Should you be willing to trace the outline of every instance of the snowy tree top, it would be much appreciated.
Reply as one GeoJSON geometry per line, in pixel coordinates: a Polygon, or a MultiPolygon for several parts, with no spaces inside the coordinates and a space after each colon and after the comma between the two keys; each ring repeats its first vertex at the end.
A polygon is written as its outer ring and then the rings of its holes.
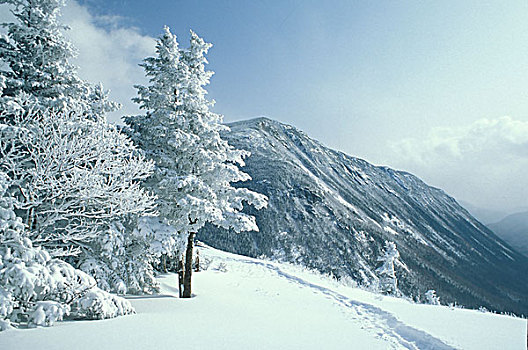
{"type": "Polygon", "coordinates": [[[204,69],[207,62],[205,55],[211,46],[191,30],[190,45],[188,49],[180,48],[174,35],[165,27],[163,33],[158,39],[156,48],[157,56],[145,59],[142,65],[149,80],[149,86],[136,86],[139,95],[134,100],[145,110],[145,114],[125,118],[132,137],[156,164],[156,172],[148,182],[159,196],[160,213],[181,232],[195,232],[207,222],[237,230],[258,230],[254,218],[241,212],[244,202],[260,208],[266,205],[266,197],[247,189],[231,187],[231,183],[249,180],[249,176],[237,167],[244,165],[243,158],[249,156],[249,152],[235,149],[220,137],[220,132],[229,129],[222,124],[222,116],[211,111],[212,102],[206,99],[206,87],[213,73],[204,69]]]}
{"type": "Polygon", "coordinates": [[[0,0],[0,4],[9,5],[16,21],[2,24],[7,30],[7,35],[0,37],[0,58],[5,68],[0,69],[0,74],[4,80],[2,91],[2,95],[13,97],[23,92],[36,97],[44,107],[62,108],[73,105],[82,106],[87,113],[97,114],[92,110],[112,111],[118,109],[119,105],[107,100],[106,93],[101,93],[101,89],[82,80],[78,77],[76,67],[69,62],[78,54],[73,45],[65,39],[61,31],[68,28],[59,22],[60,11],[65,2],[61,0],[0,0]]]}

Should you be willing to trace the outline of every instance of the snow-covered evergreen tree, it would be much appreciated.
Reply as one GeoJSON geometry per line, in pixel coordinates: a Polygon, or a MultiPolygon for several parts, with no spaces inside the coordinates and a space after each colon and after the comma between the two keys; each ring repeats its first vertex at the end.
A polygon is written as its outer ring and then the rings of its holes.
{"type": "Polygon", "coordinates": [[[222,116],[209,111],[213,103],[207,100],[205,87],[213,73],[205,70],[206,60],[204,56],[211,46],[191,30],[190,49],[179,49],[176,38],[167,27],[157,43],[157,56],[147,58],[142,65],[150,82],[148,86],[138,86],[138,97],[134,100],[147,112],[143,115],[127,117],[125,121],[130,129],[130,135],[145,152],[147,157],[155,161],[156,166],[154,174],[145,184],[158,195],[158,205],[161,216],[187,239],[184,297],[191,297],[190,284],[194,235],[207,222],[226,228],[231,228],[238,232],[245,230],[258,230],[254,217],[240,212],[245,202],[259,209],[266,205],[266,197],[244,188],[233,188],[230,183],[249,180],[249,176],[238,168],[244,165],[243,157],[250,156],[248,152],[235,149],[220,137],[220,132],[228,128],[222,124],[222,116]]]}
{"type": "Polygon", "coordinates": [[[434,290],[428,290],[425,294],[426,301],[428,304],[435,305],[440,305],[440,300],[438,296],[436,295],[436,291],[434,290]]]}
{"type": "Polygon", "coordinates": [[[64,27],[57,21],[63,0],[0,0],[2,4],[10,5],[16,19],[15,23],[6,23],[7,35],[0,38],[0,124],[19,127],[17,132],[4,132],[0,141],[0,167],[13,181],[12,191],[18,199],[17,212],[21,215],[34,243],[45,247],[55,256],[77,256],[68,260],[80,264],[87,261],[97,262],[98,266],[120,277],[107,281],[96,275],[101,284],[111,290],[123,290],[122,284],[132,280],[151,280],[145,251],[136,249],[130,244],[120,247],[119,242],[129,242],[138,218],[151,212],[154,204],[153,199],[140,185],[141,181],[150,175],[152,164],[144,160],[130,140],[114,126],[107,123],[105,113],[116,108],[116,104],[109,101],[101,85],[92,85],[80,79],[70,61],[75,53],[73,46],[64,39],[61,32],[64,27]],[[117,253],[124,248],[127,254],[114,254],[111,261],[106,258],[111,239],[117,253]],[[131,228],[127,232],[112,229],[125,223],[131,228]],[[131,273],[123,274],[124,265],[135,265],[131,273]]]}
{"type": "Polygon", "coordinates": [[[41,247],[34,247],[22,224],[22,220],[15,215],[14,208],[15,199],[9,196],[8,192],[11,182],[6,174],[0,171],[0,330],[5,330],[13,325],[26,324],[30,326],[49,326],[66,316],[71,315],[76,318],[107,318],[132,313],[133,309],[129,302],[124,299],[116,297],[97,288],[94,279],[83,272],[60,260],[52,259],[47,251],[41,247]]]}
{"type": "Polygon", "coordinates": [[[380,289],[382,293],[393,295],[399,295],[401,294],[397,286],[397,278],[395,272],[395,264],[400,256],[398,251],[394,242],[385,241],[385,245],[384,254],[378,258],[378,261],[382,263],[382,264],[376,271],[379,277],[380,289]]]}

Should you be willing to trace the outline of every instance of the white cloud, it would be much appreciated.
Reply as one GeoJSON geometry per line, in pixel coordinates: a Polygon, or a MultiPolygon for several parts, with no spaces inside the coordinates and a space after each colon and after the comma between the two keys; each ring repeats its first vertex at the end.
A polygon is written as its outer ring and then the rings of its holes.
{"type": "Polygon", "coordinates": [[[72,29],[66,32],[66,36],[78,50],[79,54],[74,62],[79,68],[79,74],[82,78],[94,83],[101,82],[105,89],[109,89],[111,99],[122,104],[123,108],[109,117],[109,121],[118,122],[122,115],[138,113],[137,106],[129,100],[136,95],[136,91],[133,87],[134,84],[144,84],[146,80],[142,68],[137,65],[146,57],[153,55],[155,48],[155,40],[148,36],[143,35],[134,27],[125,25],[125,20],[121,18],[104,16],[96,16],[90,13],[86,8],[73,1],[68,1],[66,6],[63,10],[62,22],[68,25],[72,29]]]}
{"type": "Polygon", "coordinates": [[[528,122],[505,117],[491,120],[485,118],[465,127],[451,127],[435,128],[422,137],[405,139],[391,145],[394,159],[398,167],[405,168],[423,178],[426,182],[444,189],[457,198],[466,200],[480,206],[492,209],[514,210],[520,207],[525,207],[528,203],[528,122]]]}

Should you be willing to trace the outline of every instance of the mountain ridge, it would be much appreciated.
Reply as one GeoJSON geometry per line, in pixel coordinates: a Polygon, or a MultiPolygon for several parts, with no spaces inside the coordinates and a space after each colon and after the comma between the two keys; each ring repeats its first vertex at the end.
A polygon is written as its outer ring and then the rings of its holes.
{"type": "Polygon", "coordinates": [[[396,272],[402,292],[419,300],[428,289],[435,289],[445,302],[455,302],[471,307],[485,306],[490,309],[528,314],[528,306],[523,298],[528,292],[528,281],[519,279],[517,275],[528,267],[528,259],[513,250],[441,189],[432,187],[408,172],[394,170],[385,166],[375,166],[362,159],[349,156],[342,152],[330,149],[292,126],[265,118],[257,118],[228,124],[231,130],[223,136],[236,148],[249,150],[252,154],[247,160],[244,170],[252,177],[252,181],[237,185],[266,194],[270,199],[269,207],[260,211],[249,208],[243,209],[256,217],[261,232],[236,233],[207,226],[197,237],[206,243],[218,248],[253,257],[264,255],[271,258],[300,264],[340,278],[349,276],[366,285],[374,283],[380,278],[375,273],[386,241],[395,241],[401,256],[402,264],[397,266],[396,272]]]}
{"type": "Polygon", "coordinates": [[[498,222],[487,225],[490,229],[514,248],[521,253],[528,257],[528,211],[508,215],[498,222]]]}

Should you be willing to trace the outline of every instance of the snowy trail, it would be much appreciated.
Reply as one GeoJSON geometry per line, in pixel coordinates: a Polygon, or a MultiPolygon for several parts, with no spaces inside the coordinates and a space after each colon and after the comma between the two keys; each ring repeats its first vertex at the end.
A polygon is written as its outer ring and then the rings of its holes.
{"type": "Polygon", "coordinates": [[[345,285],[327,277],[294,265],[249,258],[216,250],[202,245],[199,249],[202,262],[209,267],[193,276],[194,298],[178,299],[177,274],[160,275],[161,292],[157,295],[128,297],[138,313],[134,315],[99,321],[85,321],[61,322],[50,328],[24,329],[0,332],[0,349],[21,350],[29,349],[56,350],[68,349],[85,350],[145,349],[170,350],[181,348],[192,350],[237,350],[247,349],[258,350],[281,349],[289,350],[396,349],[455,349],[474,350],[491,349],[526,350],[526,320],[472,310],[452,309],[448,307],[416,304],[402,299],[383,296],[345,285]]]}
{"type": "Polygon", "coordinates": [[[375,333],[381,337],[392,337],[403,347],[409,349],[436,349],[441,350],[454,349],[454,347],[447,345],[441,340],[436,338],[425,332],[412,327],[400,321],[392,314],[373,305],[354,300],[328,288],[318,285],[286,272],[276,265],[272,263],[250,259],[222,257],[220,258],[230,262],[256,265],[267,269],[274,272],[279,276],[286,279],[290,282],[312,290],[317,293],[322,294],[340,305],[348,309],[349,314],[354,321],[369,325],[370,331],[375,333]]]}

